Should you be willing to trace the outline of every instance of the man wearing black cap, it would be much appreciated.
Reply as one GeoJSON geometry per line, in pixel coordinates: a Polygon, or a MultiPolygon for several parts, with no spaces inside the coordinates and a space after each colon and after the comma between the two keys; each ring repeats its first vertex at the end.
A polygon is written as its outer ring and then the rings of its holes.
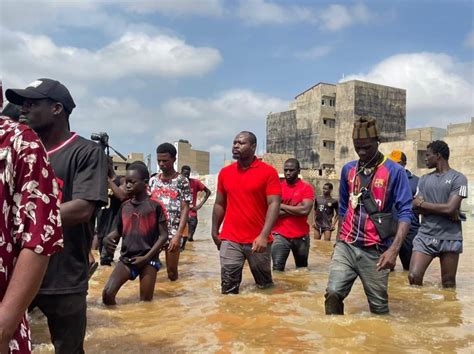
{"type": "Polygon", "coordinates": [[[360,159],[345,164],[341,172],[339,199],[339,227],[337,240],[329,269],[330,272],[325,297],[325,306],[326,314],[344,314],[343,300],[347,297],[356,278],[360,276],[369,304],[370,312],[378,314],[389,313],[387,288],[389,271],[394,267],[398,253],[409,227],[412,214],[412,197],[407,177],[402,167],[384,156],[378,149],[379,139],[374,118],[363,117],[356,120],[354,124],[353,137],[354,148],[360,159]],[[397,211],[398,223],[392,220],[392,206],[397,211]]]}
{"type": "Polygon", "coordinates": [[[96,209],[107,203],[107,169],[106,156],[100,146],[70,131],[68,118],[76,105],[67,88],[58,81],[49,79],[38,79],[23,89],[10,89],[5,92],[8,101],[21,106],[20,122],[28,125],[38,134],[46,149],[60,188],[59,192],[61,219],[64,232],[64,251],[51,257],[47,271],[37,296],[32,303],[31,308],[37,307],[46,315],[53,345],[57,353],[84,353],[83,344],[86,327],[86,297],[88,285],[88,259],[92,238],[90,221],[96,209]]]}

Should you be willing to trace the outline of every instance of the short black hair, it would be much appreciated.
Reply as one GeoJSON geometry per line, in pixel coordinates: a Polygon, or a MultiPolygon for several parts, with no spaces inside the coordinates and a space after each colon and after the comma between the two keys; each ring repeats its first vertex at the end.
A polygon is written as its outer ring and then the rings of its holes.
{"type": "Polygon", "coordinates": [[[187,170],[191,171],[191,167],[188,165],[184,165],[181,167],[181,171],[186,170],[187,170]]]}
{"type": "Polygon", "coordinates": [[[249,131],[242,131],[238,134],[247,134],[249,137],[250,142],[253,144],[257,144],[257,138],[255,134],[249,131]]]}
{"type": "Polygon", "coordinates": [[[134,161],[127,166],[127,171],[130,170],[132,170],[137,171],[142,179],[143,180],[149,180],[149,176],[150,177],[148,169],[145,163],[141,161],[134,161]]]}
{"type": "Polygon", "coordinates": [[[296,167],[299,171],[300,169],[300,165],[299,161],[295,158],[290,158],[285,161],[285,165],[287,163],[291,163],[295,164],[296,167]]]}
{"type": "Polygon", "coordinates": [[[177,151],[173,144],[166,142],[161,144],[157,147],[156,152],[157,154],[162,153],[169,153],[172,158],[175,158],[177,154],[177,151]]]}
{"type": "Polygon", "coordinates": [[[329,182],[328,182],[324,184],[324,186],[328,186],[330,190],[333,190],[333,184],[329,182]]]}
{"type": "Polygon", "coordinates": [[[401,162],[407,163],[405,162],[407,162],[407,158],[405,153],[403,152],[401,152],[401,162]]]}
{"type": "Polygon", "coordinates": [[[439,153],[445,160],[449,160],[450,152],[450,151],[449,147],[447,143],[441,140],[435,140],[428,144],[426,148],[431,149],[434,154],[439,153]]]}

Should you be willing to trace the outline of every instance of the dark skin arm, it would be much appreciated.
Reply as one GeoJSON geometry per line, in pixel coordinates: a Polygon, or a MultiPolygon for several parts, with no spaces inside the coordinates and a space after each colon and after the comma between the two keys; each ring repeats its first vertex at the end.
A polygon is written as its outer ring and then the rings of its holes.
{"type": "Polygon", "coordinates": [[[61,221],[63,226],[71,226],[76,225],[82,223],[89,222],[95,210],[96,206],[96,202],[89,201],[81,199],[76,199],[60,204],[61,221]]]}
{"type": "Polygon", "coordinates": [[[253,242],[252,251],[259,253],[265,252],[268,242],[268,238],[273,227],[275,223],[278,218],[280,207],[281,197],[278,195],[271,195],[267,197],[267,211],[264,225],[259,235],[253,242]]]}
{"type": "Polygon", "coordinates": [[[170,240],[170,243],[168,249],[171,252],[175,252],[179,251],[181,238],[187,222],[189,210],[189,203],[184,201],[181,201],[180,221],[176,235],[170,240]]]}
{"type": "Polygon", "coordinates": [[[159,235],[158,239],[150,250],[146,255],[133,258],[131,264],[135,266],[140,269],[151,261],[162,248],[165,243],[167,242],[168,238],[168,232],[167,225],[166,221],[159,223],[158,227],[159,235]]]}
{"type": "Polygon", "coordinates": [[[399,251],[408,232],[411,224],[404,222],[398,222],[397,231],[394,240],[392,244],[380,257],[377,264],[377,271],[384,269],[392,269],[396,264],[396,259],[398,255],[399,251]]]}
{"type": "Polygon", "coordinates": [[[211,235],[214,242],[218,250],[220,249],[221,241],[219,238],[219,231],[225,215],[226,207],[226,203],[227,201],[225,195],[217,191],[215,203],[213,208],[212,219],[211,235]]]}
{"type": "Polygon", "coordinates": [[[29,249],[23,249],[20,253],[18,258],[9,284],[4,297],[0,304],[0,353],[9,353],[8,344],[11,339],[27,308],[36,294],[40,286],[49,261],[49,257],[37,254],[29,249]]]}
{"type": "Polygon", "coordinates": [[[419,195],[414,198],[413,203],[413,207],[421,214],[434,214],[443,215],[451,217],[455,217],[457,215],[461,205],[462,199],[459,195],[453,195],[449,198],[447,203],[441,204],[437,204],[431,203],[424,201],[422,196],[419,195]]]}
{"type": "Polygon", "coordinates": [[[122,202],[126,201],[128,198],[128,196],[126,192],[123,188],[120,188],[123,186],[117,186],[114,181],[115,177],[115,176],[112,178],[108,177],[108,185],[109,187],[112,191],[115,197],[119,199],[122,202]]]}
{"type": "Polygon", "coordinates": [[[203,191],[205,194],[203,198],[201,200],[199,204],[191,208],[189,209],[193,211],[198,211],[205,203],[207,201],[211,194],[211,192],[206,186],[205,189],[203,191]]]}
{"type": "Polygon", "coordinates": [[[306,216],[310,214],[313,205],[313,201],[310,199],[304,199],[302,202],[295,206],[288,205],[284,204],[280,204],[280,211],[284,211],[287,214],[295,216],[306,216]]]}
{"type": "Polygon", "coordinates": [[[116,248],[119,240],[121,236],[118,232],[117,230],[114,230],[108,234],[104,239],[104,246],[109,254],[114,254],[116,248]]]}

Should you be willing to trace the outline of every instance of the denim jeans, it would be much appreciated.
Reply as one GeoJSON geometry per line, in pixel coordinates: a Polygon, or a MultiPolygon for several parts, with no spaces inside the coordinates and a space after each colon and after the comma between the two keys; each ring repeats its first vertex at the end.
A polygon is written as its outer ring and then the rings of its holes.
{"type": "Polygon", "coordinates": [[[308,267],[308,260],[310,244],[310,238],[308,234],[300,238],[288,238],[283,236],[279,234],[274,234],[274,241],[272,246],[272,250],[273,270],[280,271],[284,271],[287,260],[291,250],[294,257],[296,267],[308,267]]]}
{"type": "Polygon", "coordinates": [[[242,280],[242,273],[245,260],[247,260],[253,276],[258,287],[265,288],[273,286],[271,267],[271,244],[268,244],[266,251],[262,253],[257,253],[252,251],[252,244],[244,244],[223,240],[220,249],[221,275],[221,288],[222,294],[238,294],[240,284],[242,280]]]}
{"type": "Polygon", "coordinates": [[[368,300],[370,311],[377,314],[385,314],[389,312],[388,301],[388,282],[389,270],[385,269],[377,272],[376,265],[381,254],[377,247],[360,248],[341,241],[336,243],[329,270],[329,277],[325,297],[326,298],[325,305],[326,314],[344,314],[344,306],[343,301],[348,295],[356,278],[360,277],[364,290],[368,300]]]}

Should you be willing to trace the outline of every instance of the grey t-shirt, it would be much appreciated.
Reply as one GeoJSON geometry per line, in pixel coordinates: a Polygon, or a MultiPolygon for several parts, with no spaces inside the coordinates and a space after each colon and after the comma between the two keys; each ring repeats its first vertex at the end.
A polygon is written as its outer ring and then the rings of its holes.
{"type": "MultiPolygon", "coordinates": [[[[432,172],[421,177],[418,184],[418,194],[422,196],[426,202],[437,204],[443,204],[447,203],[449,198],[454,195],[458,195],[462,198],[467,198],[467,179],[463,174],[451,168],[447,173],[440,174],[432,172]]],[[[449,217],[442,215],[431,214],[424,216],[420,227],[418,231],[418,235],[426,236],[444,240],[462,240],[462,234],[461,221],[452,221],[449,217]]]]}

